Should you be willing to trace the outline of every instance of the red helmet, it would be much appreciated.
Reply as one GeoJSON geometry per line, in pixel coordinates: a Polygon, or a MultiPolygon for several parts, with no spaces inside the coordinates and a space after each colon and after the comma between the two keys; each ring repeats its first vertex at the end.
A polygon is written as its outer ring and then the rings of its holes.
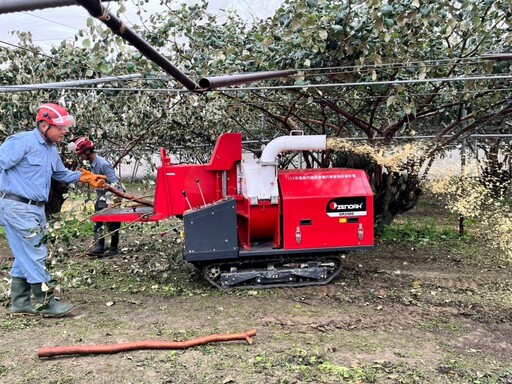
{"type": "Polygon", "coordinates": [[[80,137],[74,141],[75,152],[78,156],[84,153],[88,155],[94,151],[94,145],[90,140],[85,137],[80,137]]]}
{"type": "Polygon", "coordinates": [[[46,121],[48,124],[67,128],[73,126],[75,121],[73,116],[69,114],[65,108],[57,104],[47,103],[40,106],[38,110],[36,118],[36,122],[42,121],[46,121]]]}

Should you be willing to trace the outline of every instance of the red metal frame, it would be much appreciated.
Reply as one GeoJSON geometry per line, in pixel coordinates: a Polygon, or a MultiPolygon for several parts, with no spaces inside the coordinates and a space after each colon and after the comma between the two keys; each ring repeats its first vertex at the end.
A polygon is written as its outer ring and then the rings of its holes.
{"type": "Polygon", "coordinates": [[[272,247],[277,248],[281,247],[279,213],[279,205],[272,205],[267,201],[263,201],[256,205],[251,205],[247,199],[241,199],[237,205],[237,216],[238,236],[241,247],[246,250],[251,249],[251,245],[255,243],[271,243],[272,247]]]}
{"type": "Polygon", "coordinates": [[[227,196],[236,196],[237,190],[237,165],[241,160],[242,145],[240,133],[228,133],[220,136],[214,149],[210,162],[206,164],[186,164],[174,165],[164,149],[160,148],[161,165],[157,170],[155,195],[153,211],[140,208],[120,209],[108,209],[92,217],[93,222],[138,222],[159,221],[172,216],[182,216],[186,210],[215,202],[227,196]],[[227,190],[223,191],[223,179],[227,190]]]}

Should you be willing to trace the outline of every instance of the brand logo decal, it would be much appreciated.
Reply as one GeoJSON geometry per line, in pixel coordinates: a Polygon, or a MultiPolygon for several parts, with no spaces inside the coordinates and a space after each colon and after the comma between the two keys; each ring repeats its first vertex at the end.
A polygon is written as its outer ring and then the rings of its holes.
{"type": "Polygon", "coordinates": [[[340,198],[331,199],[328,203],[326,208],[326,212],[328,216],[332,217],[355,216],[367,216],[366,197],[338,197],[340,198]]]}

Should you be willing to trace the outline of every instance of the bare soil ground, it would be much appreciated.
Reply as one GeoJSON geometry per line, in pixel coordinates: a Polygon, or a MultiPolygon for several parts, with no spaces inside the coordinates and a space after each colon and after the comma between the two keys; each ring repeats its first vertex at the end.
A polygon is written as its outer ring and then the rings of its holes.
{"type": "MultiPolygon", "coordinates": [[[[90,238],[83,238],[77,248],[65,251],[66,257],[57,258],[55,269],[63,272],[64,300],[78,304],[73,317],[64,319],[14,318],[9,315],[7,297],[8,274],[12,258],[5,240],[0,238],[0,270],[5,308],[0,308],[0,383],[220,383],[512,383],[512,270],[488,244],[474,240],[418,241],[378,241],[374,250],[347,254],[344,271],[332,284],[320,287],[288,289],[245,290],[220,292],[208,286],[197,272],[174,255],[175,244],[158,235],[159,229],[146,236],[129,228],[122,233],[123,253],[114,257],[94,261],[82,254],[90,238]],[[40,359],[36,355],[38,348],[71,345],[108,344],[146,340],[186,340],[216,333],[239,333],[254,328],[257,333],[251,345],[242,341],[214,343],[185,350],[141,350],[104,355],[78,355],[40,359]]],[[[414,222],[428,216],[456,223],[456,218],[446,217],[441,207],[429,202],[404,217],[414,222]]]]}

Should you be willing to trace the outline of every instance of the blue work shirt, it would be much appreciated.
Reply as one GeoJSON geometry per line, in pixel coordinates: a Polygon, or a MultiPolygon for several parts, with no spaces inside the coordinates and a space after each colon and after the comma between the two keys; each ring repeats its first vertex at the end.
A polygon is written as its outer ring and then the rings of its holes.
{"type": "MultiPolygon", "coordinates": [[[[96,154],[95,159],[91,163],[91,171],[95,174],[104,175],[107,177],[106,182],[114,187],[119,190],[122,190],[119,180],[112,166],[109,161],[102,157],[96,154]]],[[[97,196],[98,198],[105,195],[106,191],[103,189],[96,189],[97,196]]]]}
{"type": "Polygon", "coordinates": [[[34,201],[47,201],[51,183],[51,178],[66,184],[78,182],[82,172],[71,171],[64,166],[55,145],[46,143],[37,129],[30,131],[18,133],[8,137],[0,147],[0,193],[11,193],[34,201]]]}

